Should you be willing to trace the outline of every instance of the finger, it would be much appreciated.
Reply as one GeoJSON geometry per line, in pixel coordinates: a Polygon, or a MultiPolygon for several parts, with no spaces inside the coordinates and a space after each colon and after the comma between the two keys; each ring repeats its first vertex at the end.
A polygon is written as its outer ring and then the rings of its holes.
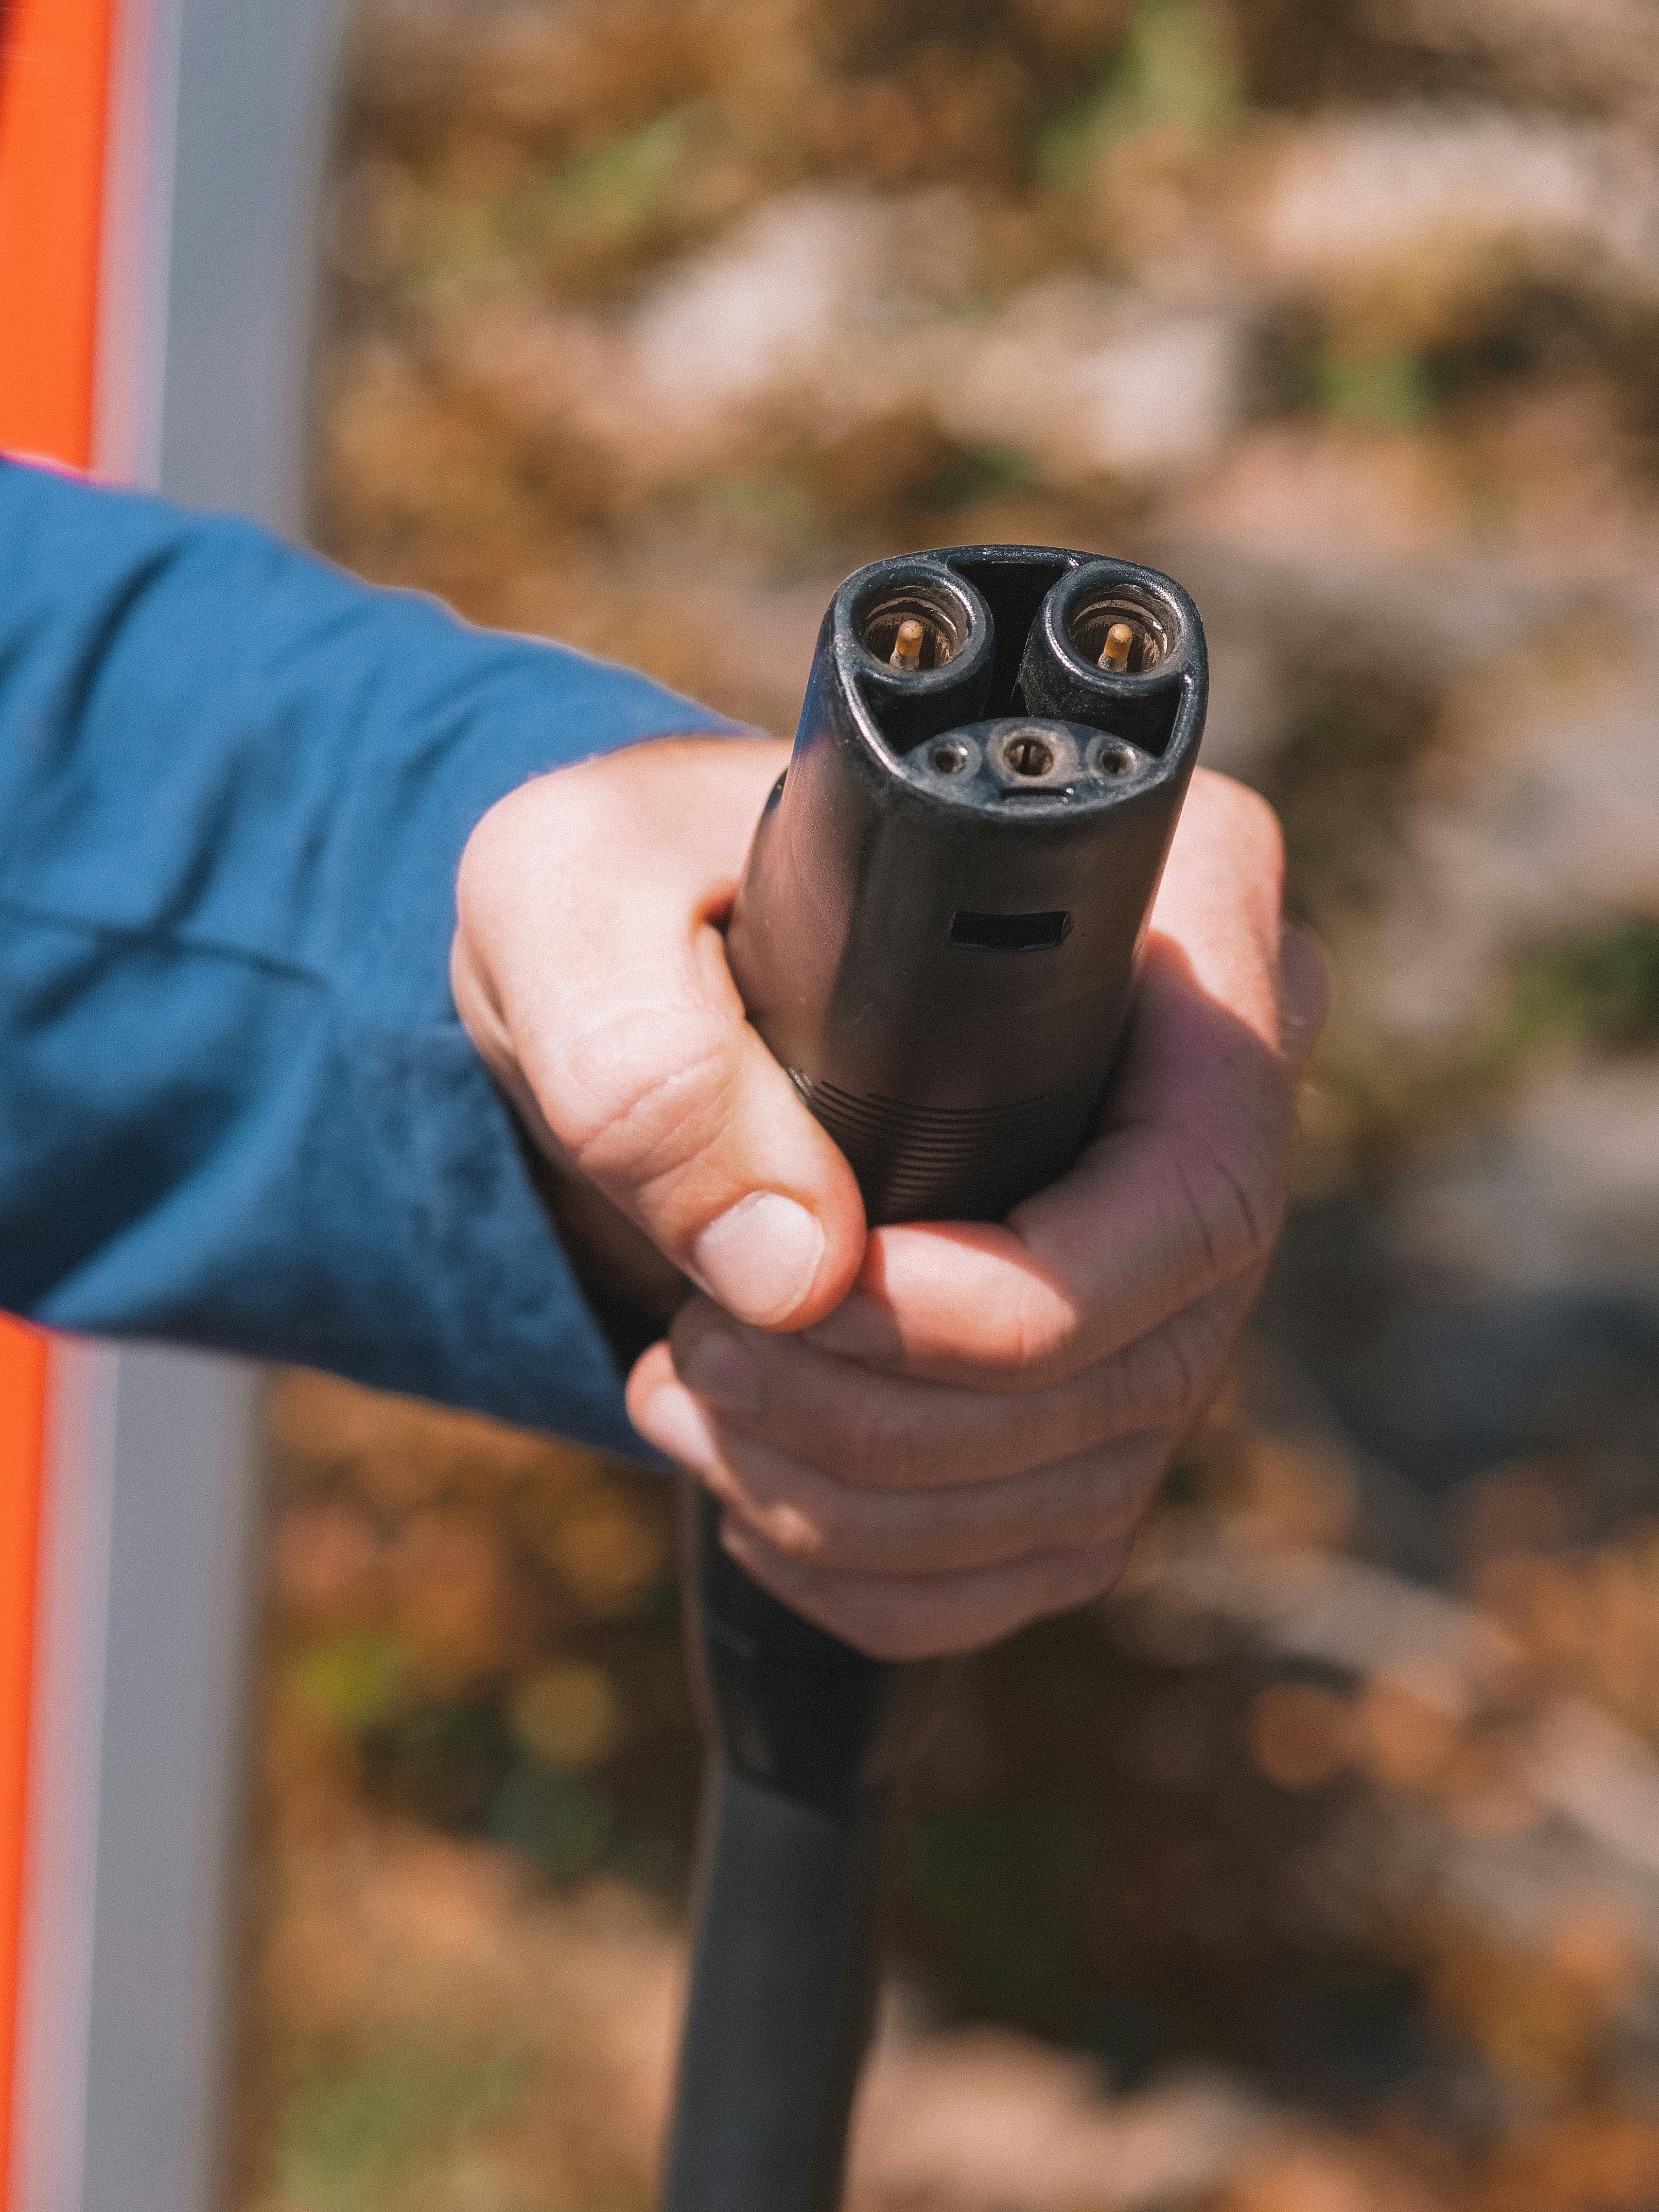
{"type": "Polygon", "coordinates": [[[1282,935],[1280,951],[1279,1022],[1281,1051],[1298,1074],[1305,1066],[1328,1018],[1331,993],[1329,972],[1323,948],[1310,931],[1287,923],[1282,935]]]}
{"type": "Polygon", "coordinates": [[[1048,1553],[961,1576],[939,1577],[873,1577],[837,1574],[790,1559],[728,1512],[722,1520],[722,1540],[729,1553],[757,1581],[793,1609],[874,1657],[896,1662],[941,1656],[981,1649],[1037,1619],[1091,1601],[1109,1589],[1123,1571],[1130,1543],[1103,1546],[1098,1552],[1048,1553]]]}
{"type": "Polygon", "coordinates": [[[641,1434],[690,1472],[782,1553],[817,1566],[875,1576],[937,1576],[1002,1564],[1039,1552],[1086,1549],[1127,1539],[1150,1501],[1175,1440],[1174,1432],[1125,1439],[1009,1480],[918,1492],[862,1491],[725,1423],[680,1386],[671,1382],[652,1395],[636,1418],[641,1434]]]}
{"type": "Polygon", "coordinates": [[[1295,1094],[1294,1073],[1194,988],[1178,955],[1154,948],[1146,963],[1122,1076],[1106,1126],[1071,1171],[1012,1212],[1006,1226],[912,1224],[883,1229],[872,1235],[856,1291],[810,1338],[816,1348],[911,1374],[981,1389],[1039,1389],[1118,1352],[1204,1297],[1254,1279],[1267,1261],[1283,1218],[1295,1094]]]}
{"type": "Polygon", "coordinates": [[[870,1368],[824,1353],[801,1340],[742,1329],[705,1298],[683,1305],[668,1337],[674,1372],[685,1386],[737,1427],[856,1487],[882,1490],[924,1489],[1004,1480],[1121,1437],[1163,1427],[1183,1431],[1207,1407],[1257,1289],[1254,1277],[1212,1293],[1123,1351],[1045,1388],[1029,1392],[979,1391],[870,1368]]]}
{"type": "Polygon", "coordinates": [[[575,1167],[646,1231],[658,1249],[728,1310],[763,1328],[798,1327],[830,1311],[856,1273],[864,1244],[864,1209],[851,1171],[748,1023],[726,964],[721,929],[761,805],[786,757],[778,744],[664,740],[547,777],[503,802],[473,835],[460,872],[456,1001],[490,1065],[531,1102],[532,1133],[575,1167]]]}
{"type": "Polygon", "coordinates": [[[1229,777],[1200,769],[1194,775],[1153,906],[1152,932],[1181,949],[1197,988],[1228,1011],[1270,1051],[1279,1047],[1279,977],[1285,869],[1283,833],[1272,807],[1256,793],[1229,777]]]}
{"type": "Polygon", "coordinates": [[[1301,1042],[1312,1028],[1308,962],[1292,953],[1298,1049],[1289,1054],[1280,1046],[1279,846],[1271,811],[1223,778],[1195,788],[1184,819],[1203,823],[1176,878],[1176,890],[1158,900],[1158,920],[1172,927],[1150,941],[1121,1064],[1101,1133],[1068,1174],[1012,1212],[1006,1227],[922,1224],[884,1229],[872,1237],[857,1290],[812,1335],[817,1347],[866,1362],[979,1387],[1036,1388],[1109,1355],[1214,1289],[1258,1273],[1270,1254],[1283,1216],[1301,1042]]]}

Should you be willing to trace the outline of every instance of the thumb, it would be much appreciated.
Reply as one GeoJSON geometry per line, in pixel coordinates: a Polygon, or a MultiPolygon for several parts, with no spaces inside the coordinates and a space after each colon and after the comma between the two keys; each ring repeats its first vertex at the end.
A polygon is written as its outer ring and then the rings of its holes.
{"type": "Polygon", "coordinates": [[[776,742],[659,740],[544,778],[505,799],[474,831],[461,866],[453,973],[457,1007],[480,1051],[550,1156],[587,1179],[641,1227],[659,1249],[730,1313],[762,1328],[804,1328],[835,1309],[859,1271],[866,1236],[864,1209],[852,1171],[748,1022],[726,964],[721,929],[766,793],[787,755],[776,742]]]}
{"type": "Polygon", "coordinates": [[[1331,988],[1328,964],[1320,940],[1310,930],[1287,922],[1281,933],[1279,985],[1280,1049],[1285,1059],[1298,1073],[1305,1069],[1330,1011],[1331,988]]]}

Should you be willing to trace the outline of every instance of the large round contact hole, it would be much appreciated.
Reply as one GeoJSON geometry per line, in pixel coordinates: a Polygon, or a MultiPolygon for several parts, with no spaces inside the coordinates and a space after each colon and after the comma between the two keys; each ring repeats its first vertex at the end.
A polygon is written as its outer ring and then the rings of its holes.
{"type": "Polygon", "coordinates": [[[1092,666],[1104,666],[1107,673],[1142,674],[1154,668],[1168,657],[1171,643],[1163,627],[1145,607],[1127,599],[1107,599],[1091,602],[1074,614],[1070,623],[1071,641],[1081,657],[1092,666]],[[1126,626],[1131,634],[1126,665],[1119,669],[1102,660],[1109,633],[1119,624],[1126,626]]]}
{"type": "Polygon", "coordinates": [[[948,663],[961,648],[966,638],[966,626],[959,612],[947,604],[916,590],[896,594],[864,612],[860,627],[860,640],[868,653],[884,667],[891,667],[901,627],[908,621],[921,624],[921,635],[914,673],[923,673],[948,663]]]}

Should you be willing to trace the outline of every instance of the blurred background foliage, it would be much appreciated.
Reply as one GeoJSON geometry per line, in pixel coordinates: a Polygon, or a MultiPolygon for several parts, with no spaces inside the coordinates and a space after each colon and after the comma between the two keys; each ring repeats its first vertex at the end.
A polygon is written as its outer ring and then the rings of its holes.
{"type": "MultiPolygon", "coordinates": [[[[635,661],[732,713],[787,731],[827,596],[857,562],[917,545],[1005,537],[1104,549],[1174,569],[1206,612],[1216,679],[1207,757],[1267,792],[1286,823],[1292,906],[1331,949],[1336,1007],[1306,1092],[1297,1195],[1281,1260],[1228,1395],[1188,1448],[1123,1590],[959,1669],[896,1850],[892,1988],[854,2169],[856,2212],[1644,2212],[1659,2203],[1659,15],[1643,0],[368,0],[353,54],[331,201],[313,503],[318,542],[366,575],[442,592],[467,613],[635,661]]],[[[630,2212],[648,2203],[673,2028],[699,1757],[678,1650],[672,1495],[655,1479],[543,1440],[296,1375],[271,1399],[270,1587],[245,1977],[238,2199],[251,2212],[630,2212]]]]}

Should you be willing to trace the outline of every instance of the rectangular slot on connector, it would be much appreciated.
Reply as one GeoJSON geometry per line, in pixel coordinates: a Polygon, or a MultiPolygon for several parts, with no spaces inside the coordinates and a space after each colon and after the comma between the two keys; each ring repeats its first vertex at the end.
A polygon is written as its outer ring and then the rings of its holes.
{"type": "Polygon", "coordinates": [[[1072,916],[1064,910],[1023,914],[990,914],[959,908],[952,918],[949,941],[953,945],[1002,951],[1020,951],[1058,947],[1071,930],[1072,916]]]}

